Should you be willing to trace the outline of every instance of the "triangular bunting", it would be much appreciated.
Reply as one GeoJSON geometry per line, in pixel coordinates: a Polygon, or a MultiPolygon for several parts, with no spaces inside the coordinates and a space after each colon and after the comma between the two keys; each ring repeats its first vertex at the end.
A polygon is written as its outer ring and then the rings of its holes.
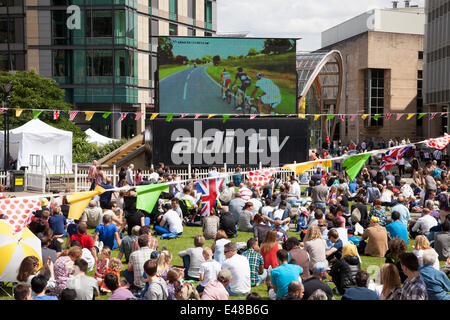
{"type": "Polygon", "coordinates": [[[16,117],[20,117],[24,109],[20,109],[22,108],[14,110],[16,111],[16,117]]]}
{"type": "Polygon", "coordinates": [[[402,113],[400,113],[396,115],[396,121],[400,120],[404,114],[402,113]]]}
{"type": "Polygon", "coordinates": [[[111,113],[112,112],[106,112],[101,116],[105,119],[109,118],[108,117],[111,113]]]}
{"type": "Polygon", "coordinates": [[[416,115],[414,114],[416,113],[409,113],[407,119],[408,120],[409,120],[416,115]]]}
{"type": "Polygon", "coordinates": [[[223,123],[224,123],[229,119],[230,115],[223,115],[223,123]]]}
{"type": "Polygon", "coordinates": [[[351,123],[352,122],[356,119],[357,115],[358,114],[352,114],[350,118],[351,123]]]}
{"type": "Polygon", "coordinates": [[[40,110],[33,110],[33,119],[37,119],[42,112],[44,111],[40,110]]]}
{"type": "Polygon", "coordinates": [[[169,113],[171,114],[167,114],[166,117],[166,122],[171,122],[172,119],[174,115],[173,113],[169,113]]]}
{"type": "Polygon", "coordinates": [[[366,162],[370,157],[372,153],[366,153],[368,154],[363,154],[352,156],[348,158],[343,162],[343,166],[350,179],[350,181],[353,181],[360,171],[366,162]]]}
{"type": "Polygon", "coordinates": [[[320,115],[315,115],[314,117],[314,121],[316,121],[322,116],[320,115]]]}
{"type": "Polygon", "coordinates": [[[86,117],[85,119],[86,121],[90,121],[93,117],[95,113],[96,112],[88,111],[90,112],[85,112],[86,117]]]}
{"type": "Polygon", "coordinates": [[[53,113],[53,120],[57,120],[58,119],[60,115],[60,111],[58,110],[54,110],[53,113]]]}
{"type": "Polygon", "coordinates": [[[364,114],[360,117],[364,120],[368,118],[366,117],[369,117],[369,114],[364,114]]]}
{"type": "Polygon", "coordinates": [[[327,115],[326,121],[328,121],[334,118],[336,116],[334,115],[327,115]]]}
{"type": "Polygon", "coordinates": [[[128,114],[129,113],[124,112],[122,113],[120,113],[120,121],[123,121],[126,117],[128,114]]]}
{"type": "Polygon", "coordinates": [[[150,120],[154,120],[159,114],[160,113],[152,113],[150,120]]]}
{"type": "Polygon", "coordinates": [[[135,121],[136,121],[140,120],[141,116],[142,118],[143,112],[136,112],[135,115],[135,121]]]}
{"type": "Polygon", "coordinates": [[[215,114],[210,114],[209,116],[208,114],[208,119],[212,118],[213,117],[217,115],[215,114]]]}
{"type": "Polygon", "coordinates": [[[195,117],[195,119],[197,119],[202,115],[200,114],[196,114],[195,117]]]}
{"type": "Polygon", "coordinates": [[[418,119],[420,119],[426,115],[426,113],[420,113],[417,118],[418,119]]]}

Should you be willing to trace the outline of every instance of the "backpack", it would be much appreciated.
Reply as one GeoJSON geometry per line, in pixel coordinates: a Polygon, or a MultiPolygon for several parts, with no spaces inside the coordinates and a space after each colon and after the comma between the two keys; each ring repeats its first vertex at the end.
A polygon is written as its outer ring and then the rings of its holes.
{"type": "Polygon", "coordinates": [[[440,210],[449,211],[449,202],[448,195],[447,193],[443,193],[441,194],[440,194],[438,199],[440,204],[440,210]]]}

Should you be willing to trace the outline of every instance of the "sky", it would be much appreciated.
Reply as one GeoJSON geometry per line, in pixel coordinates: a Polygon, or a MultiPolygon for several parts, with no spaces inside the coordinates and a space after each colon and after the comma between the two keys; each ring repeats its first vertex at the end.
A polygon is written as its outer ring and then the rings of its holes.
{"type": "MultiPolygon", "coordinates": [[[[392,8],[392,0],[217,0],[217,33],[248,33],[248,37],[282,37],[303,38],[297,42],[297,51],[310,51],[320,49],[321,45],[321,32],[369,10],[376,8],[392,8]]],[[[424,7],[424,0],[412,0],[409,4],[424,7]]],[[[399,0],[399,7],[404,7],[404,0],[399,0]]]]}

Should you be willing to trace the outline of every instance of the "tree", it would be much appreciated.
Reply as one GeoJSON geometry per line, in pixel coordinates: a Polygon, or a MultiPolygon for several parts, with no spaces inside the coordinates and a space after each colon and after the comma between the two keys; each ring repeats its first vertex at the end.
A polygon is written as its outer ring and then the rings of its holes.
{"type": "Polygon", "coordinates": [[[204,55],[201,60],[203,60],[201,61],[205,64],[211,62],[212,62],[213,59],[211,55],[204,55]]]}
{"type": "Polygon", "coordinates": [[[287,39],[267,39],[264,44],[264,48],[261,52],[265,54],[281,54],[291,52],[295,52],[295,40],[287,39]]]}
{"type": "Polygon", "coordinates": [[[172,51],[173,47],[173,44],[170,38],[166,37],[159,37],[158,50],[158,54],[159,64],[161,65],[168,64],[172,64],[174,61],[174,56],[172,51]]]}
{"type": "Polygon", "coordinates": [[[219,55],[217,55],[213,57],[213,62],[214,66],[218,66],[219,65],[221,60],[219,55]]]}
{"type": "Polygon", "coordinates": [[[254,56],[260,53],[254,48],[251,48],[248,53],[247,56],[254,56]]]}

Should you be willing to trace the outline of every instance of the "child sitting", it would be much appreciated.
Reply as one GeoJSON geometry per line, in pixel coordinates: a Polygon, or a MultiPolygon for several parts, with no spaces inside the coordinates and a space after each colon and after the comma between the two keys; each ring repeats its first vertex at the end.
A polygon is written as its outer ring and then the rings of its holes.
{"type": "Polygon", "coordinates": [[[287,241],[288,237],[286,231],[282,229],[282,221],[277,219],[274,222],[274,229],[277,233],[277,241],[279,242],[283,242],[287,241]]]}
{"type": "Polygon", "coordinates": [[[176,300],[175,293],[176,292],[178,287],[181,287],[182,283],[181,284],[182,273],[176,268],[171,268],[167,273],[167,280],[168,296],[168,300],[176,300]]]}
{"type": "Polygon", "coordinates": [[[211,248],[205,247],[203,250],[202,254],[204,258],[205,262],[200,265],[200,271],[199,269],[200,277],[200,283],[197,287],[197,292],[202,293],[207,284],[212,280],[216,280],[217,276],[221,269],[221,264],[213,259],[213,253],[211,248]]]}
{"type": "Polygon", "coordinates": [[[100,259],[96,261],[96,268],[94,278],[101,284],[108,268],[109,267],[109,263],[111,259],[111,251],[108,247],[104,247],[101,251],[100,259]]]}
{"type": "MultiPolygon", "coordinates": [[[[120,273],[122,270],[123,266],[121,261],[117,258],[111,258],[111,259],[105,272],[105,275],[109,273],[113,273],[117,276],[118,282],[118,286],[119,288],[123,286],[120,280],[120,273]]],[[[104,278],[101,282],[100,287],[100,291],[102,292],[109,293],[111,292],[107,287],[104,282],[104,278]]]]}

